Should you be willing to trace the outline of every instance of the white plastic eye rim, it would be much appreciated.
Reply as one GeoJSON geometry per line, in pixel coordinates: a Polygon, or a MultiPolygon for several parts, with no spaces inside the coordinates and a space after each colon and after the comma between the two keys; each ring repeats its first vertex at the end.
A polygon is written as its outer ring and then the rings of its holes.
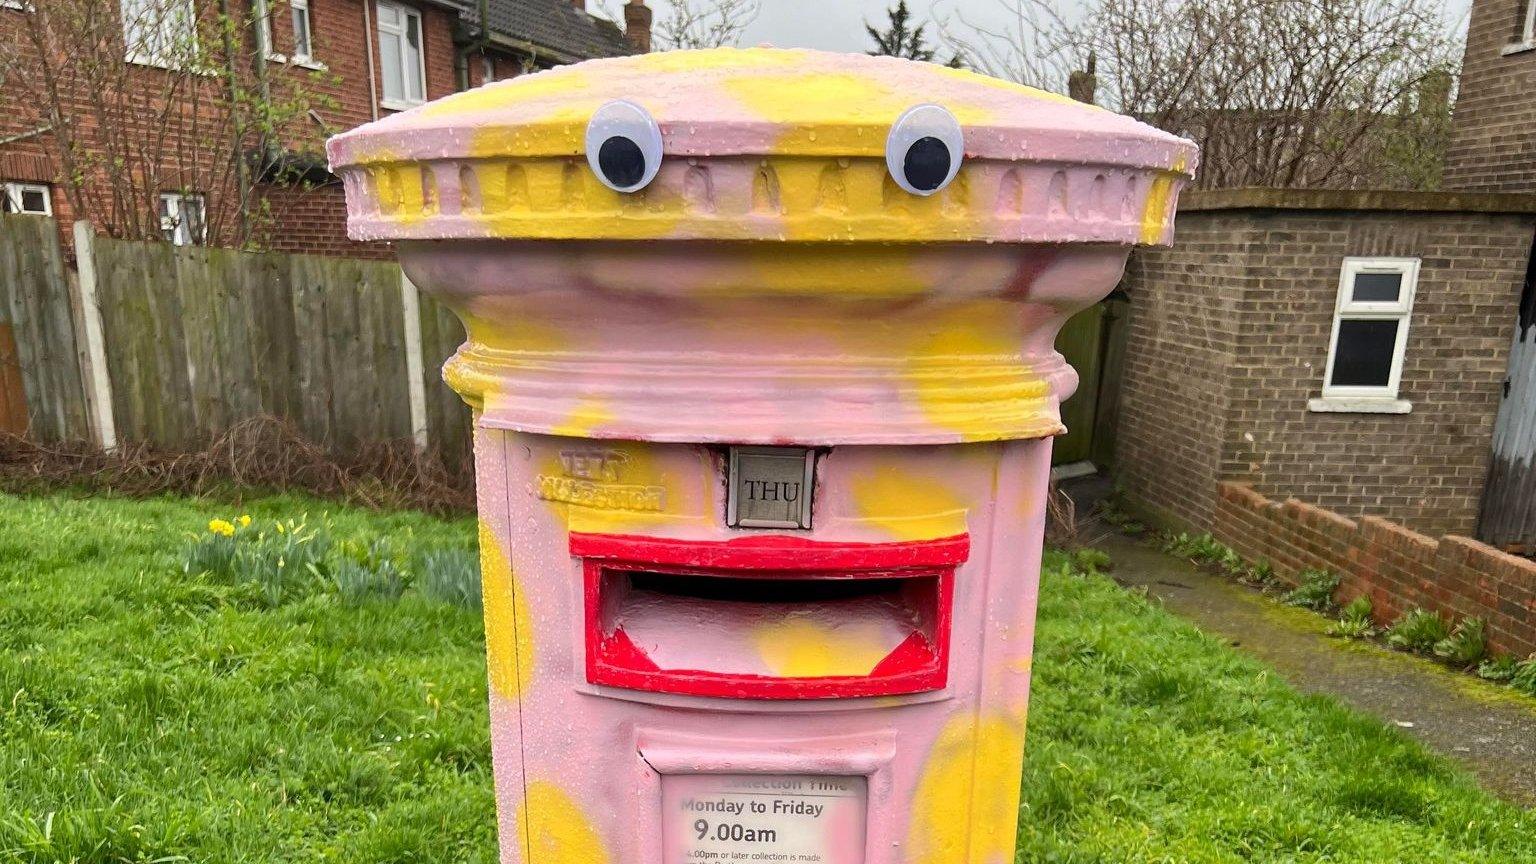
{"type": "Polygon", "coordinates": [[[889,173],[898,185],[908,193],[924,197],[932,195],[949,185],[957,174],[964,157],[964,138],[958,119],[948,109],[936,104],[929,103],[913,106],[902,113],[893,124],[888,134],[886,146],[886,160],[889,173]],[[926,137],[936,138],[948,148],[950,161],[948,173],[938,185],[930,189],[920,189],[910,183],[905,172],[905,163],[908,150],[914,143],[926,137]]]}
{"type": "Polygon", "coordinates": [[[652,181],[659,170],[662,159],[662,136],[658,124],[644,108],[628,100],[616,100],[604,104],[594,112],[588,123],[585,134],[586,157],[591,170],[604,185],[621,193],[631,193],[642,189],[652,181]],[[613,137],[624,137],[635,143],[641,152],[644,162],[644,170],[639,180],[631,185],[619,186],[606,175],[600,162],[600,152],[603,144],[613,137]]]}

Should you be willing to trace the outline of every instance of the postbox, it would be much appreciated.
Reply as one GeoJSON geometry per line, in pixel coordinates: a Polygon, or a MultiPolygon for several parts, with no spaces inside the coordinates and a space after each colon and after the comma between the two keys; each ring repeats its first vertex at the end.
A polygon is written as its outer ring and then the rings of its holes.
{"type": "Polygon", "coordinates": [[[1058,326],[1115,286],[1132,246],[1170,242],[1176,196],[1195,164],[1192,143],[1104,110],[969,72],[898,59],[767,48],[666,53],[578,63],[457,94],[346,133],[328,142],[330,161],[345,183],[351,237],[393,241],[411,281],[459,314],[468,336],[443,373],[473,409],[495,777],[502,861],[554,864],[1006,864],[1013,859],[1051,439],[1077,376],[1052,348],[1058,326]]]}

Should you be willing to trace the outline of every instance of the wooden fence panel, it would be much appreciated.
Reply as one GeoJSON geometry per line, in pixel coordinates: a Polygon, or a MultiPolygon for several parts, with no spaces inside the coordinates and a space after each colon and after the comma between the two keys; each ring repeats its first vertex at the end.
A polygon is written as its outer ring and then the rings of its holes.
{"type": "Polygon", "coordinates": [[[253,266],[242,269],[240,293],[244,300],[240,329],[264,335],[260,340],[251,340],[244,351],[255,383],[255,399],[262,413],[298,420],[301,416],[303,401],[298,375],[299,371],[295,294],[295,275],[292,262],[284,255],[254,256],[253,266]]]}
{"type": "Polygon", "coordinates": [[[456,471],[467,466],[472,458],[471,428],[472,420],[470,409],[442,380],[442,367],[465,340],[465,331],[459,319],[447,307],[423,294],[420,300],[423,366],[428,424],[428,440],[449,469],[456,471]]]}
{"type": "Polygon", "coordinates": [[[102,317],[104,345],[112,387],[114,416],[121,440],[146,441],[168,447],[182,446],[195,439],[195,417],[184,340],[187,323],[183,319],[175,248],[162,244],[140,243],[98,238],[94,245],[98,281],[97,295],[102,317]]]}
{"type": "Polygon", "coordinates": [[[366,441],[410,436],[410,427],[399,269],[392,263],[103,240],[96,241],[98,288],[120,437],[168,447],[200,446],[236,422],[262,413],[293,420],[307,438],[341,451],[366,441]]]}
{"type": "MultiPolygon", "coordinates": [[[[245,418],[266,414],[291,420],[306,437],[340,452],[371,441],[412,437],[410,370],[400,269],[395,263],[129,242],[98,237],[88,244],[96,276],[93,284],[101,325],[100,354],[110,388],[110,413],[120,440],[144,442],[166,448],[198,447],[245,418]]],[[[83,310],[74,298],[53,219],[3,215],[0,228],[0,428],[24,428],[44,441],[91,437],[91,416],[84,365],[83,310]]],[[[441,365],[464,339],[455,315],[424,297],[419,309],[429,445],[451,469],[465,466],[471,458],[469,411],[440,379],[441,365]]]]}
{"type": "Polygon", "coordinates": [[[27,433],[30,426],[24,383],[21,376],[21,365],[12,325],[8,323],[0,323],[0,432],[21,435],[27,433]]]}
{"type": "Polygon", "coordinates": [[[329,339],[345,337],[330,330],[327,325],[326,288],[318,271],[319,260],[296,255],[291,262],[292,303],[295,334],[295,379],[298,385],[299,407],[298,418],[302,432],[313,441],[333,441],[330,354],[325,350],[329,339]]]}
{"type": "Polygon", "coordinates": [[[1073,395],[1060,406],[1061,419],[1068,431],[1054,440],[1051,461],[1056,465],[1073,463],[1088,459],[1092,450],[1095,414],[1097,406],[1103,338],[1104,303],[1083,310],[1069,318],[1056,337],[1056,348],[1073,367],[1079,376],[1078,388],[1073,395]]]}
{"type": "Polygon", "coordinates": [[[54,219],[14,215],[0,217],[0,326],[9,326],[15,346],[14,375],[20,378],[28,434],[46,442],[90,438],[86,398],[76,341],[70,287],[54,219]]]}
{"type": "Polygon", "coordinates": [[[293,352],[303,429],[309,437],[344,449],[365,441],[409,437],[411,433],[399,268],[392,263],[292,255],[293,352]]]}

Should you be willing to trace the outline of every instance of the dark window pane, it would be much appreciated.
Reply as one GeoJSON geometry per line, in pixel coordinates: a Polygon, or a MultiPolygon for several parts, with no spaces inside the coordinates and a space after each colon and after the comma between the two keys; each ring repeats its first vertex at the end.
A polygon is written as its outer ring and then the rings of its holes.
{"type": "Polygon", "coordinates": [[[1338,386],[1386,386],[1389,382],[1394,348],[1400,322],[1393,320],[1346,320],[1340,322],[1330,385],[1338,386]]]}
{"type": "Polygon", "coordinates": [[[46,212],[46,194],[39,190],[23,190],[21,195],[23,212],[42,214],[46,212]]]}
{"type": "Polygon", "coordinates": [[[1396,302],[1399,298],[1402,277],[1401,273],[1359,273],[1355,275],[1352,296],[1353,302],[1396,302]]]}

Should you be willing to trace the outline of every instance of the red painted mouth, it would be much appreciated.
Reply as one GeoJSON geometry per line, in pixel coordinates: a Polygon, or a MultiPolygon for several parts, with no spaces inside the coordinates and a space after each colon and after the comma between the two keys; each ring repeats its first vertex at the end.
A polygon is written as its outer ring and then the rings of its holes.
{"type": "Polygon", "coordinates": [[[825,543],[784,535],[766,535],[726,541],[692,541],[623,535],[572,533],[571,554],[584,560],[587,679],[592,683],[655,692],[735,698],[800,699],[903,694],[940,689],[946,684],[954,569],[968,556],[968,535],[929,541],[890,543],[825,543]]]}

